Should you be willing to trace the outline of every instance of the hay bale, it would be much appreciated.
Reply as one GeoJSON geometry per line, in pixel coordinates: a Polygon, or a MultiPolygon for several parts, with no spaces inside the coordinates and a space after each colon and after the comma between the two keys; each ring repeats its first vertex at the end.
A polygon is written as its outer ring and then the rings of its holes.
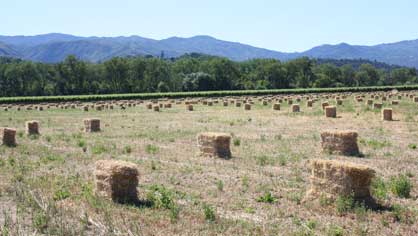
{"type": "Polygon", "coordinates": [[[244,109],[247,110],[251,110],[251,104],[247,103],[245,104],[244,105],[244,109]]]}
{"type": "Polygon", "coordinates": [[[160,111],[160,106],[159,105],[155,105],[154,107],[153,105],[153,111],[158,112],[160,111]]]}
{"type": "Polygon", "coordinates": [[[85,128],[84,130],[88,133],[93,132],[100,132],[100,119],[94,118],[88,118],[83,120],[85,128]]]}
{"type": "Polygon", "coordinates": [[[39,121],[32,120],[34,121],[28,121],[25,123],[26,129],[26,134],[29,135],[37,135],[41,134],[39,132],[39,121]]]}
{"type": "Polygon", "coordinates": [[[207,106],[213,106],[213,102],[212,101],[208,101],[207,104],[207,106]]]}
{"type": "Polygon", "coordinates": [[[293,100],[292,99],[288,99],[288,105],[292,105],[293,104],[293,100]]]}
{"type": "Polygon", "coordinates": [[[204,156],[208,156],[224,158],[229,158],[231,157],[231,153],[230,148],[231,137],[229,134],[225,133],[205,132],[207,133],[203,133],[199,134],[197,139],[198,141],[198,145],[200,150],[200,154],[204,156]]]}
{"type": "Polygon", "coordinates": [[[307,107],[312,107],[313,105],[313,100],[308,100],[307,103],[307,107]]]}
{"type": "Polygon", "coordinates": [[[342,105],[343,104],[343,100],[337,99],[339,100],[335,100],[337,101],[337,105],[342,105]]]}
{"type": "Polygon", "coordinates": [[[12,147],[16,146],[16,129],[9,128],[3,127],[5,128],[0,128],[1,144],[7,146],[12,147]]]}
{"type": "Polygon", "coordinates": [[[241,107],[241,102],[240,101],[236,101],[235,106],[237,107],[241,107]]]}
{"type": "Polygon", "coordinates": [[[138,200],[137,191],[138,181],[138,177],[139,173],[135,164],[123,161],[115,160],[100,160],[95,163],[95,169],[94,173],[95,181],[95,192],[96,196],[103,197],[111,200],[115,202],[133,202],[138,200]]]}
{"type": "Polygon", "coordinates": [[[333,160],[325,160],[315,159],[310,161],[310,169],[311,173],[310,180],[310,188],[307,192],[305,199],[317,199],[321,197],[324,197],[335,200],[339,196],[348,196],[353,195],[355,200],[371,200],[370,189],[371,181],[375,174],[374,170],[366,166],[352,163],[333,160]]]}
{"type": "Polygon", "coordinates": [[[337,116],[337,110],[335,106],[329,106],[325,107],[325,116],[331,118],[336,118],[337,116]]]}
{"type": "Polygon", "coordinates": [[[83,106],[83,111],[89,111],[89,106],[83,106]]]}
{"type": "Polygon", "coordinates": [[[373,106],[374,109],[381,109],[383,105],[382,103],[374,103],[373,106]]]}
{"type": "Polygon", "coordinates": [[[296,113],[294,112],[300,112],[300,108],[299,104],[292,104],[291,106],[292,112],[296,113]]]}
{"type": "Polygon", "coordinates": [[[324,152],[350,156],[357,156],[360,154],[357,142],[358,133],[354,131],[325,131],[321,133],[321,145],[324,152]]]}
{"type": "Polygon", "coordinates": [[[189,105],[186,105],[187,110],[189,111],[193,111],[193,105],[191,104],[187,104],[189,105]]]}
{"type": "Polygon", "coordinates": [[[373,105],[373,100],[369,99],[366,101],[366,105],[373,105]]]}
{"type": "Polygon", "coordinates": [[[321,105],[323,110],[325,110],[325,106],[326,107],[330,105],[328,102],[323,102],[321,105]]]}
{"type": "Polygon", "coordinates": [[[387,121],[392,121],[392,109],[390,108],[384,108],[382,111],[382,120],[387,121]]]}
{"type": "Polygon", "coordinates": [[[147,103],[146,106],[147,109],[151,110],[153,105],[153,103],[147,103]]]}
{"type": "Polygon", "coordinates": [[[394,100],[390,103],[393,105],[399,105],[399,101],[398,100],[394,100]]]}
{"type": "Polygon", "coordinates": [[[267,106],[268,105],[268,101],[264,100],[263,100],[262,104],[265,106],[267,106]]]}
{"type": "Polygon", "coordinates": [[[273,110],[280,110],[280,103],[276,103],[274,104],[273,105],[273,110]]]}
{"type": "Polygon", "coordinates": [[[228,106],[228,101],[223,101],[223,106],[228,106]]]}
{"type": "Polygon", "coordinates": [[[171,108],[172,107],[171,103],[166,103],[165,105],[164,103],[164,108],[171,108]]]}

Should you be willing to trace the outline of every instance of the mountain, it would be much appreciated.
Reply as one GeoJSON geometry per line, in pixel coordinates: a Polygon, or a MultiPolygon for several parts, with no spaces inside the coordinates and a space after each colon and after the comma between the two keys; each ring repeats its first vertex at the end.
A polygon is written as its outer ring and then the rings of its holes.
{"type": "Polygon", "coordinates": [[[418,40],[406,41],[388,44],[381,44],[373,46],[360,46],[343,43],[335,45],[322,45],[303,52],[293,53],[286,53],[255,47],[241,43],[224,41],[208,36],[198,36],[187,38],[176,37],[160,40],[151,39],[137,36],[119,37],[84,37],[53,33],[34,36],[0,36],[0,56],[10,56],[29,60],[54,63],[61,61],[70,54],[75,54],[79,59],[95,62],[103,61],[116,56],[136,56],[145,55],[160,56],[163,51],[166,58],[178,57],[187,53],[198,53],[226,57],[238,61],[256,58],[273,58],[283,60],[287,60],[305,56],[326,59],[364,59],[382,62],[389,64],[413,67],[418,67],[418,40]]]}
{"type": "Polygon", "coordinates": [[[14,49],[15,48],[11,46],[4,43],[0,42],[0,55],[10,57],[19,57],[19,52],[14,49]]]}
{"type": "Polygon", "coordinates": [[[57,42],[65,42],[79,40],[84,38],[80,37],[71,35],[55,33],[49,33],[51,34],[47,34],[32,36],[0,36],[0,42],[1,42],[12,45],[21,46],[35,46],[37,45],[50,43],[57,42]]]}
{"type": "MultiPolygon", "coordinates": [[[[157,40],[145,38],[137,36],[121,37],[82,37],[60,34],[46,34],[48,35],[30,36],[0,36],[0,42],[13,46],[19,49],[19,57],[30,60],[46,62],[58,62],[62,60],[71,53],[82,59],[94,62],[102,61],[117,56],[130,56],[145,55],[160,56],[163,51],[166,57],[178,57],[185,54],[194,52],[225,57],[239,61],[255,58],[273,58],[282,59],[286,58],[287,53],[282,53],[238,43],[219,40],[209,36],[198,36],[187,38],[174,37],[162,40],[157,40]]],[[[0,55],[3,55],[0,51],[0,55]]]]}
{"type": "Polygon", "coordinates": [[[194,36],[196,37],[186,38],[174,37],[159,41],[163,47],[164,51],[171,49],[175,49],[178,54],[190,53],[195,52],[204,54],[220,56],[229,58],[233,60],[240,61],[256,58],[267,58],[288,59],[288,54],[260,48],[255,47],[239,43],[219,40],[209,36],[194,36]]]}
{"type": "Polygon", "coordinates": [[[355,46],[343,43],[336,45],[325,45],[313,48],[303,53],[302,55],[317,58],[349,59],[357,59],[361,58],[363,59],[374,60],[391,64],[413,67],[418,67],[418,40],[414,40],[410,41],[405,41],[387,44],[382,44],[374,46],[355,46]]]}

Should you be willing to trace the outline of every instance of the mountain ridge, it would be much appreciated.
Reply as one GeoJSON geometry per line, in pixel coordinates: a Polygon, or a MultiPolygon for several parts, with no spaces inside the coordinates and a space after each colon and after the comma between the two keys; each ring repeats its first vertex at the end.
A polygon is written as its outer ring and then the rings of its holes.
{"type": "Polygon", "coordinates": [[[189,53],[200,53],[217,56],[226,57],[233,60],[240,61],[257,58],[272,58],[284,61],[306,56],[311,58],[334,59],[363,59],[379,61],[384,63],[418,68],[418,40],[408,40],[392,43],[384,43],[371,46],[351,45],[347,43],[331,44],[323,44],[302,52],[280,52],[237,42],[220,40],[208,35],[197,35],[189,38],[175,36],[159,40],[134,35],[128,36],[106,37],[89,36],[85,37],[59,33],[52,33],[43,35],[27,36],[0,36],[0,56],[16,57],[29,60],[52,63],[61,61],[71,54],[76,55],[79,59],[95,62],[106,60],[116,56],[160,56],[162,51],[166,57],[177,57],[189,53]]]}

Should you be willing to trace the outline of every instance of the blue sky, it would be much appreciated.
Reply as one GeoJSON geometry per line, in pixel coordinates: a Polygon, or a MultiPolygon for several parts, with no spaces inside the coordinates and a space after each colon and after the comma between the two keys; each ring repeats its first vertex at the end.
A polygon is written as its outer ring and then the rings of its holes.
{"type": "Polygon", "coordinates": [[[1,2],[0,35],[31,35],[56,32],[85,36],[119,36],[138,35],[151,38],[161,39],[173,36],[188,37],[196,35],[210,35],[220,39],[240,42],[270,49],[288,52],[305,50],[321,44],[334,44],[342,42],[353,44],[370,45],[414,39],[418,39],[418,1],[408,0],[389,1],[385,0],[349,0],[343,1],[333,0],[289,0],[285,1],[263,0],[252,1],[240,0],[174,0],[170,1],[156,0],[43,0],[5,0],[1,2]]]}

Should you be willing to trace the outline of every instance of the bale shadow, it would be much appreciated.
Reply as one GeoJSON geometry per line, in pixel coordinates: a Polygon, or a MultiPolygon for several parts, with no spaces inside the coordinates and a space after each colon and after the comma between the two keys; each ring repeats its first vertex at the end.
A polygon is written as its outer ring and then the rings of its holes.
{"type": "Polygon", "coordinates": [[[375,200],[373,197],[368,197],[370,198],[360,199],[354,199],[354,202],[359,205],[362,206],[366,207],[365,208],[374,212],[389,212],[393,211],[393,207],[391,206],[384,205],[375,200]]]}
{"type": "Polygon", "coordinates": [[[130,199],[120,199],[114,200],[116,203],[124,205],[132,206],[138,208],[152,208],[153,206],[153,202],[149,200],[145,199],[140,199],[137,197],[138,198],[130,199]]]}

